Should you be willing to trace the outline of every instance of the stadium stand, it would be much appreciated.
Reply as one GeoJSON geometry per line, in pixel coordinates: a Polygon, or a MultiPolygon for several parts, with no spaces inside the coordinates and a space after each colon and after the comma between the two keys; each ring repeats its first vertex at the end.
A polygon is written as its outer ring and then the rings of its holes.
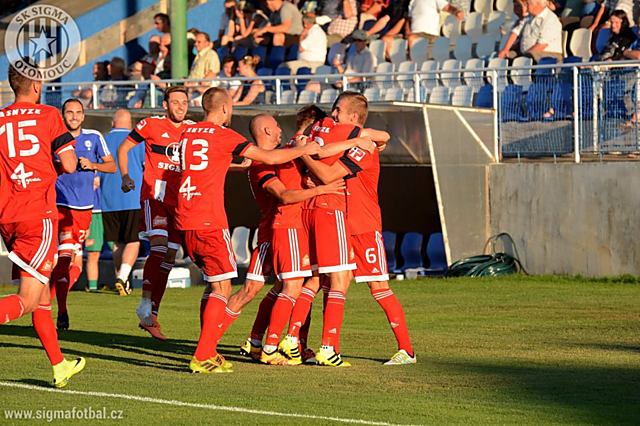
{"type": "Polygon", "coordinates": [[[403,236],[400,248],[400,252],[403,260],[403,264],[400,270],[404,272],[408,269],[415,269],[424,268],[424,264],[422,256],[423,234],[416,232],[408,232],[403,236]]]}

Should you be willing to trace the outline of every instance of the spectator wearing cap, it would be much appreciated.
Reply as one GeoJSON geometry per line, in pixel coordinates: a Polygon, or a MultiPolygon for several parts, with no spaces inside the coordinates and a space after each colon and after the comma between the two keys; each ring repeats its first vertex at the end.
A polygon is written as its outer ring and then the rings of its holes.
{"type": "Polygon", "coordinates": [[[326,59],[327,49],[327,36],[320,26],[315,21],[315,15],[308,14],[303,17],[303,32],[301,33],[298,51],[298,60],[286,62],[286,65],[291,69],[291,73],[295,75],[299,67],[309,67],[314,72],[319,66],[323,65],[326,59]]]}
{"type": "Polygon", "coordinates": [[[425,38],[432,42],[440,35],[440,12],[446,12],[452,14],[461,22],[464,18],[464,12],[450,3],[446,0],[411,0],[408,7],[408,13],[410,32],[407,37],[410,48],[419,38],[425,38]]]}
{"type": "Polygon", "coordinates": [[[341,41],[352,33],[356,29],[358,22],[358,9],[356,0],[341,0],[340,2],[339,15],[331,20],[327,28],[328,42],[329,45],[341,41]]]}
{"type": "MultiPolygon", "coordinates": [[[[373,54],[368,48],[369,41],[376,38],[375,36],[369,36],[365,30],[355,30],[351,36],[355,45],[355,49],[348,49],[345,64],[342,64],[339,57],[334,58],[334,66],[340,74],[369,73],[373,73],[377,64],[377,60],[373,54]]],[[[363,82],[362,77],[348,77],[348,82],[353,83],[363,82]]]]}
{"type": "Polygon", "coordinates": [[[266,0],[267,6],[271,13],[269,19],[269,23],[260,29],[254,30],[253,35],[256,42],[261,43],[264,41],[268,42],[271,37],[271,45],[289,47],[299,43],[300,35],[303,30],[301,12],[291,3],[280,0],[266,0]]]}
{"type": "Polygon", "coordinates": [[[521,54],[527,55],[533,58],[536,63],[543,57],[551,57],[556,58],[558,62],[562,62],[563,58],[562,45],[562,26],[558,18],[546,5],[546,0],[527,0],[529,15],[518,24],[512,31],[515,36],[519,38],[520,43],[519,48],[521,54]]]}

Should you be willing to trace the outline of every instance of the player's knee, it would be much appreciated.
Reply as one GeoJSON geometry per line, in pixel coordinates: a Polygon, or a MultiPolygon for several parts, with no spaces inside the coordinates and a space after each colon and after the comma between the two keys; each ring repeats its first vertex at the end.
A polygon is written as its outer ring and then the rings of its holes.
{"type": "Polygon", "coordinates": [[[23,315],[34,312],[38,307],[40,303],[40,297],[34,294],[29,294],[25,296],[19,296],[21,300],[22,304],[24,308],[23,315]]]}
{"type": "Polygon", "coordinates": [[[384,282],[369,282],[368,284],[371,292],[390,289],[387,281],[382,281],[384,282]]]}
{"type": "Polygon", "coordinates": [[[264,286],[264,282],[256,281],[252,280],[248,280],[245,284],[245,290],[247,297],[252,299],[256,297],[259,292],[261,291],[264,286]]]}

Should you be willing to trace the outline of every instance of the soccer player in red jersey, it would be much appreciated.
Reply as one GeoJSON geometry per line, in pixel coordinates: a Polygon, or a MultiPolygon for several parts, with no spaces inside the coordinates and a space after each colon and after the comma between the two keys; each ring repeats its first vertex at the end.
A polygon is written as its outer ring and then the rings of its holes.
{"type": "MultiPolygon", "coordinates": [[[[345,178],[347,185],[347,215],[357,267],[354,274],[356,282],[367,282],[373,296],[384,311],[398,343],[398,352],[384,365],[395,365],[412,364],[417,361],[410,341],[404,313],[401,304],[389,286],[386,260],[382,235],[382,224],[377,192],[380,169],[378,151],[370,153],[355,146],[346,152],[337,162],[330,166],[305,157],[304,161],[315,176],[325,183],[345,178]]],[[[368,112],[368,105],[365,97],[356,92],[344,92],[339,96],[332,114],[337,122],[362,126],[366,120],[368,112]]],[[[382,145],[388,141],[388,136],[383,132],[369,131],[382,145]]]]}
{"type": "Polygon", "coordinates": [[[13,263],[13,276],[20,281],[18,293],[0,299],[0,323],[5,324],[31,312],[34,327],[53,368],[53,386],[64,387],[72,376],[80,372],[86,366],[84,357],[68,362],[62,355],[51,313],[49,278],[55,262],[57,222],[55,183],[57,175],[53,155],[57,155],[59,159],[58,169],[66,174],[76,171],[77,159],[74,150],[74,138],[67,130],[57,109],[39,103],[43,82],[28,79],[11,66],[8,73],[9,83],[15,95],[15,102],[0,111],[0,180],[3,184],[0,193],[0,233],[9,252],[9,258],[13,263]]]}
{"type": "MultiPolygon", "coordinates": [[[[315,188],[306,189],[301,186],[301,174],[297,171],[287,171],[298,167],[292,161],[276,166],[254,161],[249,170],[249,179],[252,191],[260,210],[260,224],[258,230],[258,245],[252,256],[245,285],[237,292],[230,297],[225,311],[221,333],[239,316],[240,310],[256,296],[264,286],[265,279],[275,267],[276,276],[283,285],[275,284],[277,299],[270,315],[269,334],[276,335],[271,340],[272,348],[268,353],[258,352],[255,357],[268,364],[289,364],[288,360],[276,351],[280,335],[289,318],[291,309],[299,291],[294,287],[301,287],[303,279],[311,274],[306,233],[296,224],[300,219],[296,212],[301,202],[320,194],[336,192],[344,189],[344,184],[338,181],[328,185],[321,185],[315,188]]],[[[280,143],[282,131],[275,119],[269,114],[260,114],[252,118],[250,125],[250,132],[258,147],[266,151],[272,151],[276,149],[280,143]]]]}
{"type": "Polygon", "coordinates": [[[284,150],[266,151],[248,142],[244,137],[227,127],[232,117],[232,99],[226,90],[218,88],[209,88],[203,96],[202,103],[205,114],[205,121],[186,129],[181,139],[181,173],[176,221],[177,228],[184,232],[184,243],[187,255],[201,268],[205,279],[212,290],[204,312],[200,338],[189,367],[193,372],[208,373],[231,371],[231,366],[216,350],[224,320],[225,310],[231,289],[231,279],[237,276],[235,257],[231,244],[224,204],[224,187],[225,177],[234,155],[269,164],[283,164],[305,154],[317,154],[321,148],[316,144],[284,150]]]}
{"type": "MultiPolygon", "coordinates": [[[[139,143],[145,142],[145,166],[141,191],[141,205],[143,216],[141,238],[149,240],[151,245],[150,254],[145,263],[143,271],[143,285],[141,302],[136,312],[140,320],[139,327],[147,331],[155,338],[162,341],[167,340],[158,321],[159,306],[165,291],[169,274],[175,262],[176,253],[180,246],[180,236],[175,227],[174,219],[177,202],[180,171],[179,156],[179,146],[180,136],[187,127],[196,123],[185,119],[188,109],[189,98],[187,89],[182,86],[172,86],[165,91],[163,106],[166,111],[166,116],[154,116],[141,120],[123,143],[118,150],[118,157],[122,179],[122,190],[127,192],[134,188],[134,183],[128,174],[128,152],[139,143]]],[[[128,285],[117,279],[116,286],[122,296],[128,294],[128,285]]]]}

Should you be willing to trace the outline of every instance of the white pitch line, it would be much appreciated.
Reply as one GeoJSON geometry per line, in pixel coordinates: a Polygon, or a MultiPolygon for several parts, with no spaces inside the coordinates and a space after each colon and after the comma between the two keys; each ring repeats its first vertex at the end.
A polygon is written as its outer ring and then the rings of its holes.
{"type": "Polygon", "coordinates": [[[344,418],[280,412],[260,410],[238,407],[193,403],[175,400],[169,400],[154,398],[133,395],[88,391],[84,391],[64,390],[24,384],[20,383],[4,382],[0,382],[0,386],[63,394],[89,396],[113,398],[118,399],[183,407],[198,408],[210,410],[226,411],[247,414],[252,414],[270,416],[288,417],[312,420],[319,420],[330,421],[349,424],[356,424],[382,426],[401,426],[394,424],[385,422],[344,418]]]}

